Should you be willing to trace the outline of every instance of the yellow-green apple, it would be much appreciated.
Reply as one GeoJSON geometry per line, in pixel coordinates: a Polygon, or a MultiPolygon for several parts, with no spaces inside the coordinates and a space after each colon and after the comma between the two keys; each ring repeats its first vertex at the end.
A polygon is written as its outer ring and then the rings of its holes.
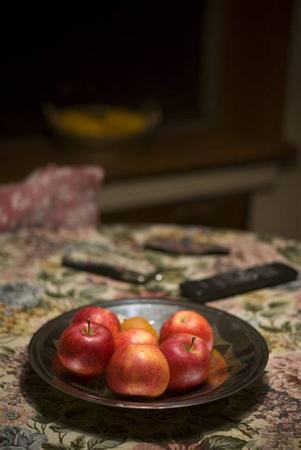
{"type": "Polygon", "coordinates": [[[100,324],[107,327],[111,332],[114,336],[120,331],[121,327],[119,320],[115,313],[110,310],[109,309],[94,305],[90,305],[82,308],[74,315],[73,319],[73,323],[78,322],[90,320],[92,322],[100,324]]]}
{"type": "Polygon", "coordinates": [[[207,381],[211,388],[213,389],[226,381],[229,377],[229,366],[226,360],[222,354],[215,349],[212,351],[209,372],[207,381]]]}
{"type": "Polygon", "coordinates": [[[161,395],[166,390],[169,380],[169,367],[165,357],[157,345],[143,344],[131,344],[117,348],[110,360],[105,373],[107,385],[114,393],[129,396],[140,396],[153,398],[161,395]]]}
{"type": "Polygon", "coordinates": [[[174,334],[181,333],[187,333],[192,334],[201,338],[206,342],[211,352],[213,345],[213,332],[211,327],[209,323],[206,318],[202,315],[194,311],[190,310],[179,310],[166,320],[163,323],[160,330],[160,341],[161,343],[170,336],[174,334]]]}
{"type": "Polygon", "coordinates": [[[170,371],[170,379],[168,389],[175,391],[185,391],[199,385],[205,381],[209,373],[210,361],[210,352],[207,345],[204,340],[196,336],[186,333],[172,335],[168,338],[160,345],[160,349],[167,359],[170,371]]]}
{"type": "Polygon", "coordinates": [[[146,330],[158,339],[158,333],[148,320],[143,317],[139,316],[135,316],[125,319],[121,324],[121,330],[124,331],[133,328],[137,328],[146,330]]]}
{"type": "Polygon", "coordinates": [[[158,345],[158,340],[151,334],[149,332],[142,329],[136,329],[132,328],[134,329],[130,329],[120,332],[114,337],[115,345],[116,350],[118,347],[130,344],[143,344],[158,345]]]}
{"type": "Polygon", "coordinates": [[[97,377],[103,373],[115,348],[114,339],[111,332],[105,327],[99,324],[93,323],[89,321],[83,321],[72,324],[64,330],[59,339],[57,349],[59,358],[63,366],[71,373],[79,377],[88,379],[97,377]]]}

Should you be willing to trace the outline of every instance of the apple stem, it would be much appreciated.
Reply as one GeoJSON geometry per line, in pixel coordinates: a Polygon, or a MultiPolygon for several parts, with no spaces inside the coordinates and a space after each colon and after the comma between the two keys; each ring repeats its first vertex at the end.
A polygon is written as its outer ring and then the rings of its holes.
{"type": "Polygon", "coordinates": [[[89,319],[87,320],[88,328],[87,334],[90,335],[92,334],[91,329],[91,322],[89,319]]]}
{"type": "Polygon", "coordinates": [[[188,349],[190,352],[192,348],[195,340],[196,340],[196,336],[193,336],[191,340],[191,341],[190,345],[188,349]]]}

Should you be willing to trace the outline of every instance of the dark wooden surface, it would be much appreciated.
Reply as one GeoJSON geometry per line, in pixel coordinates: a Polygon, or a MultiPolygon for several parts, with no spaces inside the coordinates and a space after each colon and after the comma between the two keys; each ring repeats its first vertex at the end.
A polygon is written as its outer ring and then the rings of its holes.
{"type": "Polygon", "coordinates": [[[200,224],[206,226],[240,229],[247,229],[248,225],[248,220],[249,194],[245,193],[228,196],[221,196],[217,198],[206,199],[202,198],[195,200],[189,200],[163,205],[140,208],[108,213],[102,213],[101,218],[102,223],[112,223],[116,222],[133,223],[151,223],[155,222],[183,224],[200,224]]]}
{"type": "Polygon", "coordinates": [[[201,141],[201,132],[186,132],[182,131],[175,134],[161,132],[149,147],[135,146],[108,148],[101,148],[67,147],[54,144],[46,138],[30,138],[6,141],[0,142],[0,183],[20,180],[36,167],[49,163],[64,164],[94,164],[101,165],[105,170],[107,183],[126,178],[140,177],[151,175],[186,171],[252,163],[261,163],[274,161],[282,164],[294,161],[295,153],[294,147],[282,142],[249,142],[220,139],[201,141]]]}

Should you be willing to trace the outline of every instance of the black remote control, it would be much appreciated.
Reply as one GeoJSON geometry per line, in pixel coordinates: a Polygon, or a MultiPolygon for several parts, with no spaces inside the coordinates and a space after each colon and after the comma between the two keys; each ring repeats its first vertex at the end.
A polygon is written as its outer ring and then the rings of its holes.
{"type": "Polygon", "coordinates": [[[229,249],[223,246],[217,244],[211,243],[199,242],[189,238],[178,239],[158,238],[153,238],[148,240],[144,244],[144,248],[149,249],[154,251],[158,251],[166,253],[173,255],[197,255],[201,256],[212,255],[225,255],[229,254],[229,249]]]}
{"type": "Polygon", "coordinates": [[[218,275],[208,278],[199,280],[187,281],[181,283],[180,288],[182,295],[190,299],[201,303],[224,298],[255,290],[277,285],[294,280],[298,277],[298,271],[282,263],[276,262],[268,264],[255,266],[247,269],[238,269],[222,273],[218,275]]]}

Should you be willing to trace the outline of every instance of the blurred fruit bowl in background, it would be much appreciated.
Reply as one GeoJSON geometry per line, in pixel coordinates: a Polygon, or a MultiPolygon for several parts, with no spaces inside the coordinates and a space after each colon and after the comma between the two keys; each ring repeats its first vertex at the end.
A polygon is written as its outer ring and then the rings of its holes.
{"type": "Polygon", "coordinates": [[[52,135],[62,143],[66,144],[101,148],[126,146],[136,144],[147,144],[150,140],[161,121],[162,115],[160,108],[156,105],[146,107],[139,109],[133,109],[107,105],[98,104],[82,105],[77,105],[70,107],[58,108],[53,105],[49,104],[44,107],[45,118],[49,129],[52,135]]]}

